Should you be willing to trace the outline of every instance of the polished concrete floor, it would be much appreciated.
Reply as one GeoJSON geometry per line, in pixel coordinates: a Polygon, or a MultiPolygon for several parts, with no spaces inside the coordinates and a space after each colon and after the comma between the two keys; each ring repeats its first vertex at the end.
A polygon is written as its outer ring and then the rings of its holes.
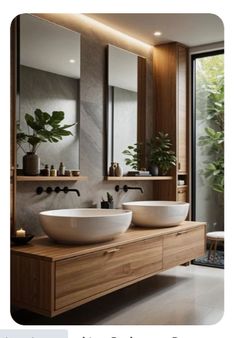
{"type": "Polygon", "coordinates": [[[28,312],[24,310],[14,311],[12,315],[15,321],[21,324],[30,325],[34,324],[41,325],[122,325],[185,325],[193,325],[215,324],[222,318],[224,310],[224,270],[216,268],[203,267],[194,265],[188,266],[179,266],[123,289],[108,295],[51,319],[28,312]]]}

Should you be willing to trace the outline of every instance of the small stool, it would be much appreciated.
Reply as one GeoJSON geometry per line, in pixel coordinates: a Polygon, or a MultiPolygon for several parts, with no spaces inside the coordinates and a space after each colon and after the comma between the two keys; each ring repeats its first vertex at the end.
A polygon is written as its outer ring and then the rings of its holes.
{"type": "Polygon", "coordinates": [[[217,231],[215,232],[210,232],[206,234],[206,238],[211,241],[208,256],[208,261],[210,258],[212,250],[213,252],[213,261],[215,258],[216,251],[218,243],[219,242],[224,242],[224,231],[217,231]]]}

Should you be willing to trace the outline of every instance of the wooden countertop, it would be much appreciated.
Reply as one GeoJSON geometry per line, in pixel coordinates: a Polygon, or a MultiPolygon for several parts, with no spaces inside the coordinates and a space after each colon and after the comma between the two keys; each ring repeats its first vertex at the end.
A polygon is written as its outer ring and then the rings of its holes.
{"type": "Polygon", "coordinates": [[[118,246],[154,237],[161,236],[169,234],[194,228],[206,224],[203,222],[194,222],[186,221],[180,224],[182,225],[172,227],[164,228],[158,228],[131,227],[129,230],[113,240],[106,242],[94,244],[82,245],[69,245],[56,243],[52,241],[47,237],[43,237],[37,238],[33,240],[29,243],[25,245],[21,246],[13,245],[11,249],[12,254],[25,255],[44,260],[55,261],[93,253],[94,252],[108,249],[115,246],[118,246]]]}

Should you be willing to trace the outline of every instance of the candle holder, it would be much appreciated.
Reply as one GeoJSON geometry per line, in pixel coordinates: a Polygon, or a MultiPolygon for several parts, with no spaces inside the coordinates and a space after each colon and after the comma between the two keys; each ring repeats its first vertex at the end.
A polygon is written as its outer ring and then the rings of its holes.
{"type": "Polygon", "coordinates": [[[20,237],[15,235],[13,236],[11,236],[11,242],[12,242],[16,245],[24,245],[28,243],[29,241],[33,239],[34,235],[30,234],[26,234],[24,237],[20,237]]]}

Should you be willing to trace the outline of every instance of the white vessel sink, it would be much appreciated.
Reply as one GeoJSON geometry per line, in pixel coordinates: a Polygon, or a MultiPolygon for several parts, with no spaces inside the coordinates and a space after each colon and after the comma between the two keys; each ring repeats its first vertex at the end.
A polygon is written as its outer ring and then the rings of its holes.
{"type": "Polygon", "coordinates": [[[136,225],[146,227],[168,227],[177,225],[186,219],[188,213],[189,207],[189,203],[172,201],[136,201],[132,202],[127,202],[122,204],[122,207],[127,210],[133,211],[132,222],[136,225]]]}
{"type": "Polygon", "coordinates": [[[58,242],[73,244],[80,243],[93,243],[111,240],[127,230],[131,222],[132,216],[132,212],[127,210],[117,209],[94,209],[86,208],[84,209],[65,209],[46,211],[40,212],[40,222],[45,233],[52,239],[58,242]]]}

